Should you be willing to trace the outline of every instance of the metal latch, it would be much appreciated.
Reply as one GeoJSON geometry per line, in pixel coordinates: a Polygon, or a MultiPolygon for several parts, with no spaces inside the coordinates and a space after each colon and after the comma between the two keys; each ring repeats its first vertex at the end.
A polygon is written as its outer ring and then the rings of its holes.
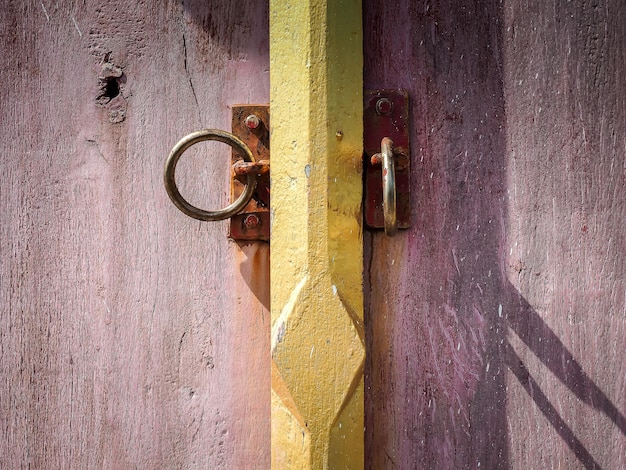
{"type": "Polygon", "coordinates": [[[384,228],[386,235],[393,236],[398,229],[410,228],[410,162],[408,102],[408,94],[401,90],[371,90],[364,92],[364,218],[366,227],[372,229],[384,228]]]}
{"type": "Polygon", "coordinates": [[[257,175],[257,184],[250,200],[243,210],[231,218],[229,237],[236,240],[258,240],[269,241],[270,237],[270,137],[269,105],[246,105],[244,106],[233,106],[232,119],[232,132],[242,140],[251,150],[257,162],[253,163],[245,162],[239,154],[233,148],[232,161],[235,175],[232,179],[231,190],[231,200],[236,200],[245,190],[245,183],[248,174],[252,173],[257,175]]]}
{"type": "Polygon", "coordinates": [[[164,181],[167,192],[173,203],[185,214],[196,219],[206,221],[214,221],[231,218],[229,237],[236,240],[269,240],[270,232],[269,206],[270,202],[269,175],[269,145],[269,105],[243,105],[232,107],[232,133],[215,129],[207,129],[191,133],[179,141],[170,152],[165,165],[164,181]],[[231,196],[231,204],[225,208],[214,211],[203,210],[192,205],[180,194],[175,181],[175,171],[178,160],[191,145],[208,140],[213,140],[228,144],[232,149],[231,196]]]}
{"type": "MultiPolygon", "coordinates": [[[[232,133],[214,129],[207,129],[190,134],[179,141],[172,150],[166,162],[164,180],[168,194],[173,202],[182,212],[196,219],[213,221],[231,218],[229,237],[235,240],[255,240],[270,241],[270,180],[269,105],[243,105],[232,107],[232,133]],[[186,201],[179,192],[175,182],[175,167],[183,152],[191,146],[204,140],[216,140],[232,146],[231,204],[224,209],[209,211],[197,208],[186,201]]],[[[408,103],[407,92],[399,90],[372,90],[364,93],[364,219],[366,227],[372,229],[384,229],[387,235],[394,235],[398,229],[410,228],[410,161],[408,103]]]]}

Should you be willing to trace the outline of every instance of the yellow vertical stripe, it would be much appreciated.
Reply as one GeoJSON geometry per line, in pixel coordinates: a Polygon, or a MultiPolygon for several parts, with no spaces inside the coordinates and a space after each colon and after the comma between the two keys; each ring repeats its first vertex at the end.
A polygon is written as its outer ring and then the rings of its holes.
{"type": "Polygon", "coordinates": [[[361,201],[362,115],[362,53],[361,2],[357,0],[270,0],[270,47],[272,187],[271,281],[272,315],[272,468],[279,469],[363,468],[363,364],[365,356],[363,329],[361,201]]]}

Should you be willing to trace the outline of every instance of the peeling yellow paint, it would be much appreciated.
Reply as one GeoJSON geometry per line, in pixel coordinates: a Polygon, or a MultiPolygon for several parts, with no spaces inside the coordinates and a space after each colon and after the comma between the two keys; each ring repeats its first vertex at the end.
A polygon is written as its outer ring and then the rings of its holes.
{"type": "Polygon", "coordinates": [[[362,468],[364,459],[363,424],[363,367],[365,356],[363,329],[361,194],[362,136],[362,51],[361,2],[357,0],[270,0],[270,51],[272,180],[271,281],[272,349],[272,469],[362,468]]]}

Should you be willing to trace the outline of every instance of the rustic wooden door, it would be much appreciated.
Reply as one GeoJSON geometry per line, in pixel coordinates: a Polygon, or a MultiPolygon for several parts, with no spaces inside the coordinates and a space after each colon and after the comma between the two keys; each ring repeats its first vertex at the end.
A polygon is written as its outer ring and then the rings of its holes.
{"type": "MultiPolygon", "coordinates": [[[[620,2],[552,1],[531,5],[518,1],[364,1],[365,88],[406,88],[412,101],[412,228],[392,238],[366,233],[366,468],[622,468],[626,466],[625,287],[625,35],[626,11],[620,2]]],[[[225,224],[200,223],[176,211],[162,188],[163,160],[178,138],[201,127],[230,128],[230,104],[269,102],[267,6],[260,2],[69,2],[3,2],[1,9],[2,91],[0,277],[0,468],[268,468],[270,463],[269,246],[228,242],[225,224]]],[[[182,192],[201,207],[222,207],[228,199],[228,149],[209,144],[185,157],[178,170],[182,192]]]]}
{"type": "Polygon", "coordinates": [[[626,218],[626,8],[623,1],[448,1],[364,1],[365,88],[406,88],[412,101],[412,228],[390,239],[381,233],[366,234],[366,314],[368,359],[366,365],[366,467],[374,469],[447,468],[626,468],[626,244],[624,225],[626,218]]]}
{"type": "MultiPolygon", "coordinates": [[[[164,161],[174,143],[190,131],[208,127],[230,130],[230,105],[240,103],[269,103],[268,13],[266,2],[196,1],[20,1],[3,1],[0,10],[0,50],[2,54],[0,196],[0,468],[269,468],[270,392],[268,246],[263,243],[240,245],[227,239],[227,223],[201,223],[185,216],[170,203],[162,183],[164,161]]],[[[229,202],[229,148],[221,143],[194,147],[180,162],[177,175],[183,194],[199,206],[215,210],[229,202]]]]}

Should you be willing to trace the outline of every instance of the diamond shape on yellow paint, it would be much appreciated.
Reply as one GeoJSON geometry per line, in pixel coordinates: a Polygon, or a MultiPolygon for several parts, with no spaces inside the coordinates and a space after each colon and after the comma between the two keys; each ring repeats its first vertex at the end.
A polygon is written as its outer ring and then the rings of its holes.
{"type": "Polygon", "coordinates": [[[324,287],[315,285],[305,285],[299,290],[298,299],[288,304],[288,311],[282,313],[274,326],[274,333],[272,355],[282,380],[286,385],[307,429],[314,435],[330,427],[354,390],[355,384],[361,375],[365,356],[365,350],[359,325],[355,325],[352,318],[331,286],[326,287],[329,292],[319,291],[324,287]],[[301,297],[308,297],[305,303],[301,297]]]}

